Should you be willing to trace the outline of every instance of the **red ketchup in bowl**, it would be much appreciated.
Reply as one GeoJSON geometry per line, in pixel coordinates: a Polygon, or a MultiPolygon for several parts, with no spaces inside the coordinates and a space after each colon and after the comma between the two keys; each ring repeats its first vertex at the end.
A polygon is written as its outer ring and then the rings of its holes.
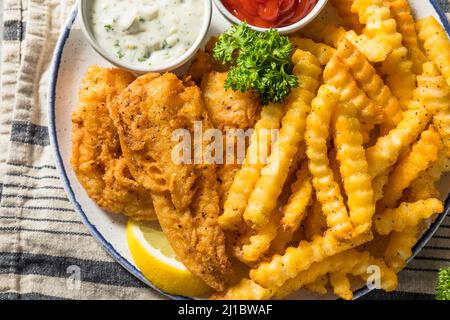
{"type": "Polygon", "coordinates": [[[225,7],[240,20],[257,27],[266,28],[276,28],[288,26],[299,21],[309,14],[317,3],[319,0],[221,0],[225,7]]]}

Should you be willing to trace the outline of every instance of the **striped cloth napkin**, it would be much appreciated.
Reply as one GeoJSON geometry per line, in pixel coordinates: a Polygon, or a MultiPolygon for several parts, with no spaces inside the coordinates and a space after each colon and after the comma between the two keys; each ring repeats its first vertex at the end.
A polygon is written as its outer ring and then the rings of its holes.
{"type": "MultiPolygon", "coordinates": [[[[49,64],[61,27],[75,0],[4,0],[4,36],[1,67],[0,146],[0,299],[161,299],[160,295],[145,286],[114,261],[107,254],[90,235],[65,195],[53,159],[47,127],[47,88],[49,76],[49,64]],[[77,284],[73,277],[79,274],[81,282],[77,284]]],[[[374,299],[433,298],[437,269],[448,266],[450,259],[450,217],[444,224],[422,252],[400,275],[398,292],[388,294],[374,291],[365,298],[374,299]]],[[[450,13],[450,4],[445,0],[439,0],[442,7],[450,13]]]]}

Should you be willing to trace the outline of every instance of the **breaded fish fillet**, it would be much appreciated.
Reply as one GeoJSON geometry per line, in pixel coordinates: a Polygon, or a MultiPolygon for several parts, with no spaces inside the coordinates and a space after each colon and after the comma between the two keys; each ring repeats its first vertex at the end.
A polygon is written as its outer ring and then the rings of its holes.
{"type": "Polygon", "coordinates": [[[229,69],[229,65],[224,65],[220,62],[214,59],[213,54],[213,49],[217,41],[217,38],[213,37],[208,41],[204,50],[200,49],[193,58],[190,66],[188,71],[188,75],[195,81],[199,83],[203,80],[204,75],[212,71],[216,71],[223,72],[229,69]]]}
{"type": "MultiPolygon", "coordinates": [[[[258,96],[254,93],[250,92],[243,93],[238,91],[228,90],[224,88],[227,72],[217,72],[213,71],[204,75],[201,86],[204,103],[214,127],[224,131],[231,129],[241,129],[245,130],[254,127],[257,120],[261,106],[258,96]]],[[[220,185],[219,192],[222,208],[227,193],[240,166],[237,162],[233,164],[226,164],[219,166],[217,173],[220,185]]]]}
{"type": "Polygon", "coordinates": [[[205,129],[211,126],[203,105],[199,88],[195,86],[186,86],[173,74],[148,74],[139,78],[113,100],[110,110],[119,133],[123,150],[129,167],[136,180],[150,190],[159,222],[178,258],[190,271],[216,290],[222,291],[233,276],[232,267],[226,252],[224,235],[217,221],[220,214],[217,179],[214,165],[180,163],[171,157],[174,149],[180,142],[172,140],[172,133],[184,129],[188,137],[192,137],[195,121],[205,129]]]}
{"type": "Polygon", "coordinates": [[[82,83],[82,87],[79,93],[79,104],[72,117],[73,126],[72,147],[72,157],[71,161],[73,169],[79,180],[89,196],[101,207],[113,213],[122,213],[137,220],[152,220],[156,218],[151,198],[146,190],[133,179],[129,171],[121,150],[119,138],[107,108],[107,101],[127,87],[135,79],[130,73],[116,69],[107,69],[94,66],[88,70],[82,83]]]}
{"type": "Polygon", "coordinates": [[[222,130],[234,128],[245,129],[253,127],[256,122],[261,107],[260,100],[256,94],[252,92],[247,92],[243,93],[239,91],[227,90],[224,89],[225,81],[227,77],[227,72],[216,72],[214,71],[206,74],[203,78],[201,87],[202,93],[206,108],[213,124],[217,128],[222,130]]]}

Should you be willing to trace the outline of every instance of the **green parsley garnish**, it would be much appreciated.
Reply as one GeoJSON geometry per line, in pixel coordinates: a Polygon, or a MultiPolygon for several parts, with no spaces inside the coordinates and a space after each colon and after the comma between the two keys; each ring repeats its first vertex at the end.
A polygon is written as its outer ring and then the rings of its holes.
{"type": "Polygon", "coordinates": [[[291,43],[288,38],[279,34],[274,28],[262,33],[252,30],[246,23],[233,27],[220,36],[218,41],[213,51],[214,58],[220,61],[224,64],[230,64],[231,67],[225,82],[225,88],[243,92],[251,90],[256,90],[260,94],[262,102],[265,104],[272,102],[278,103],[283,101],[290,93],[292,89],[298,86],[298,78],[292,74],[293,66],[291,59],[293,48],[291,43]]]}
{"type": "Polygon", "coordinates": [[[450,268],[446,268],[448,269],[441,269],[439,272],[438,277],[438,281],[436,291],[436,299],[439,300],[450,300],[450,268]]]}

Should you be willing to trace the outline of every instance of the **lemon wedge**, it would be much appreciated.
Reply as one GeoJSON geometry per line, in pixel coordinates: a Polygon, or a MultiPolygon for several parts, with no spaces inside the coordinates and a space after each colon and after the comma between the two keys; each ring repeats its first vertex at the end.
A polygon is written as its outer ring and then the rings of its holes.
{"type": "Polygon", "coordinates": [[[149,281],[157,287],[169,294],[187,296],[201,296],[212,290],[201,280],[192,274],[181,262],[176,259],[176,256],[168,241],[157,222],[138,223],[129,219],[126,232],[128,245],[132,256],[138,268],[149,281]]]}

